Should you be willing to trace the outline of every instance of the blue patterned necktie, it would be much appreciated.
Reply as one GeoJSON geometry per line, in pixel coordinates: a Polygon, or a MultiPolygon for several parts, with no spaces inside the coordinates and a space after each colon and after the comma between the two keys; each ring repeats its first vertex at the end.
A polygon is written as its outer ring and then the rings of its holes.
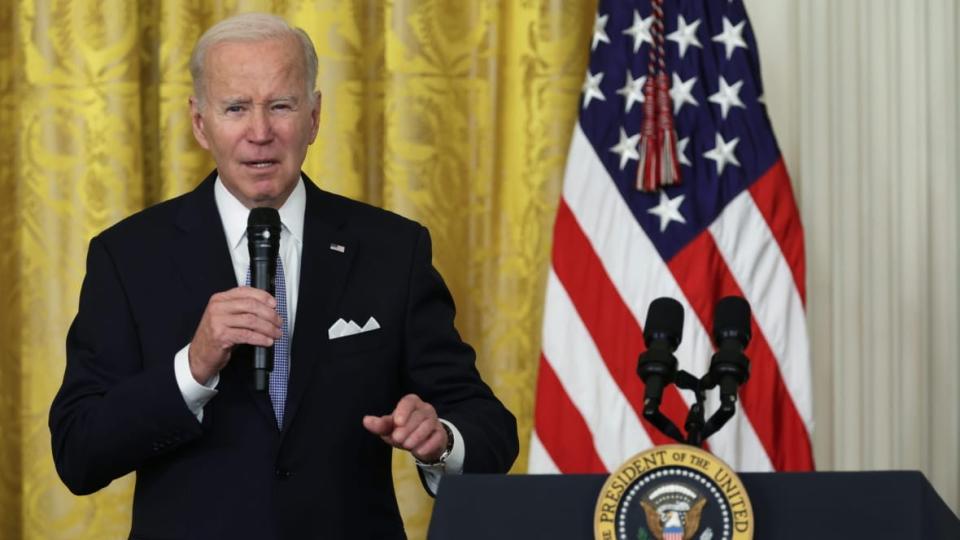
{"type": "MultiPolygon", "coordinates": [[[[277,257],[275,284],[275,297],[277,301],[276,310],[282,320],[282,336],[274,342],[274,362],[273,369],[270,373],[268,388],[276,419],[278,428],[282,428],[290,370],[289,327],[287,311],[287,299],[284,274],[281,258],[277,257]]],[[[250,285],[250,271],[248,267],[246,279],[246,285],[250,285]]]]}

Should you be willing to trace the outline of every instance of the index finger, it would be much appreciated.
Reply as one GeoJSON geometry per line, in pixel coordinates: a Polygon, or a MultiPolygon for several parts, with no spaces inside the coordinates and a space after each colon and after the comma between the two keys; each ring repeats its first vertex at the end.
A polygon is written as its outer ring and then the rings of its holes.
{"type": "Polygon", "coordinates": [[[270,294],[267,291],[247,286],[241,286],[223,292],[222,295],[224,300],[248,299],[255,300],[266,304],[273,308],[276,306],[276,299],[270,294]]]}

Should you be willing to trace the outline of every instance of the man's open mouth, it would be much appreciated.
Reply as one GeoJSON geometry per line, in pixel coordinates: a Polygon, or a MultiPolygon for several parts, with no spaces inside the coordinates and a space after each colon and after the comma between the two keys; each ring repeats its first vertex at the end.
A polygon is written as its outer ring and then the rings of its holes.
{"type": "Polygon", "coordinates": [[[257,168],[267,168],[278,163],[278,161],[274,160],[252,160],[250,161],[244,161],[243,164],[250,167],[257,168]]]}

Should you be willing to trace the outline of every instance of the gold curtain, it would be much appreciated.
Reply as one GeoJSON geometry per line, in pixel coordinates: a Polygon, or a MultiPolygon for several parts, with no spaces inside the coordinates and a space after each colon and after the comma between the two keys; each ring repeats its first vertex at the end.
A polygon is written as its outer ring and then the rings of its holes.
{"type": "MultiPolygon", "coordinates": [[[[46,417],[63,372],[65,333],[76,309],[88,241],[97,232],[141,208],[191,189],[213,166],[190,134],[187,101],[191,88],[187,66],[190,49],[203,30],[224,16],[243,11],[267,11],[281,15],[310,33],[320,54],[319,88],[324,93],[320,135],[303,167],[323,188],[394,210],[429,226],[434,238],[436,263],[458,301],[458,328],[478,350],[480,371],[518,418],[523,449],[514,471],[524,472],[532,415],[544,285],[549,259],[552,223],[593,24],[596,0],[260,0],[140,0],[20,0],[0,3],[0,371],[0,537],[8,539],[121,539],[129,532],[132,477],[121,479],[94,496],[75,497],[59,482],[52,463],[46,417]]],[[[423,493],[408,457],[396,453],[395,464],[398,495],[410,538],[424,538],[432,502],[423,493]]]]}

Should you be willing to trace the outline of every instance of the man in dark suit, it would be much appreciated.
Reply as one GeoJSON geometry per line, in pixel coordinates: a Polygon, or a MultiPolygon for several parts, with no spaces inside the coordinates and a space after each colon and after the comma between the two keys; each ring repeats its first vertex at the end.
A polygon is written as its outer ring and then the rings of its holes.
{"type": "Polygon", "coordinates": [[[68,333],[66,376],[49,414],[54,456],[60,477],[75,494],[93,493],[131,470],[137,473],[131,539],[213,539],[398,538],[404,535],[391,479],[391,446],[409,451],[417,461],[426,488],[434,492],[442,474],[507,472],[518,452],[515,420],[478,376],[472,350],[455,332],[453,300],[432,264],[429,235],[422,226],[391,213],[321,191],[300,170],[308,147],[317,136],[320,94],[313,92],[318,60],[308,36],[275,17],[255,14],[229,18],[207,31],[198,43],[190,63],[196,92],[191,102],[194,135],[215,159],[218,168],[192,192],[143,211],[106,230],[91,241],[78,313],[68,333]],[[249,261],[244,231],[250,207],[277,207],[282,223],[276,297],[244,285],[249,261]],[[254,391],[250,346],[274,346],[276,357],[268,393],[254,391]]]}

